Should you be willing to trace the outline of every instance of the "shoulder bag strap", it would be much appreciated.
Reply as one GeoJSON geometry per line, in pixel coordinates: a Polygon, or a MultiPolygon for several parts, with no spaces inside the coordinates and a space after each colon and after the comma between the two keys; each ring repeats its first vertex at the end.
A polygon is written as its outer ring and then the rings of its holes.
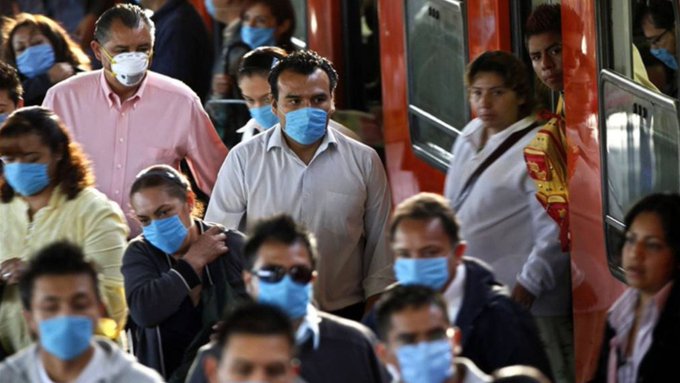
{"type": "Polygon", "coordinates": [[[538,122],[534,122],[533,124],[521,130],[514,132],[509,136],[485,159],[469,177],[466,181],[453,207],[455,211],[459,211],[463,203],[468,196],[473,186],[484,171],[510,148],[528,133],[534,129],[538,124],[538,122]]]}

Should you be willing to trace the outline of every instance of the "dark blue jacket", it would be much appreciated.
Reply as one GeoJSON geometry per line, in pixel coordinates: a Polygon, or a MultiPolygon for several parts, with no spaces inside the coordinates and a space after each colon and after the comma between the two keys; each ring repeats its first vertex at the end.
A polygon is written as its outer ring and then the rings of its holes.
{"type": "MultiPolygon", "coordinates": [[[[534,320],[530,313],[508,298],[506,287],[496,281],[492,272],[487,265],[476,259],[464,257],[463,261],[466,268],[466,276],[463,301],[457,316],[453,322],[460,330],[462,334],[461,344],[462,348],[461,356],[468,358],[484,372],[488,374],[499,368],[514,365],[526,365],[536,367],[548,376],[552,376],[547,357],[541,343],[534,320]]],[[[377,333],[377,325],[374,311],[372,311],[363,322],[377,333]]]]}
{"type": "Polygon", "coordinates": [[[182,81],[187,85],[204,101],[208,93],[212,75],[213,51],[211,41],[204,22],[193,6],[186,0],[170,0],[151,17],[156,26],[154,49],[154,54],[150,69],[154,71],[182,81]]]}
{"type": "MultiPolygon", "coordinates": [[[[680,354],[680,278],[676,277],[671,291],[657,323],[652,333],[652,343],[647,352],[643,357],[638,369],[637,383],[675,381],[679,376],[677,365],[680,354]]],[[[591,382],[596,383],[607,382],[610,341],[616,334],[615,330],[607,322],[597,370],[591,382]]]]}
{"type": "MultiPolygon", "coordinates": [[[[212,326],[221,316],[224,309],[246,295],[242,274],[243,265],[242,252],[244,237],[241,233],[229,230],[225,241],[229,249],[227,253],[207,265],[201,279],[187,262],[175,259],[152,245],[141,235],[131,241],[126,249],[121,270],[123,275],[126,296],[133,325],[133,345],[135,355],[141,363],[157,370],[166,379],[187,360],[193,359],[193,355],[200,346],[208,342],[212,326]],[[192,301],[188,291],[202,283],[201,301],[196,307],[192,301]]],[[[207,231],[210,226],[199,220],[194,220],[202,232],[207,231]]]]}

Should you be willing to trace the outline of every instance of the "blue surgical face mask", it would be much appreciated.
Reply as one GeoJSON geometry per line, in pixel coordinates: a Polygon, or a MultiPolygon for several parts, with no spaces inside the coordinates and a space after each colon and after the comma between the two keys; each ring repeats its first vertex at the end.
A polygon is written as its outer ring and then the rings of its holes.
{"type": "Polygon", "coordinates": [[[307,311],[307,307],[311,299],[312,291],[312,283],[302,284],[294,282],[289,275],[285,275],[281,281],[274,283],[270,283],[262,281],[258,281],[258,302],[269,304],[279,307],[292,319],[296,319],[304,317],[307,311]]]}
{"type": "Polygon", "coordinates": [[[4,165],[4,177],[14,191],[23,196],[32,196],[44,190],[50,183],[50,179],[48,173],[48,165],[44,163],[27,163],[13,162],[4,165]]]}
{"type": "Polygon", "coordinates": [[[448,261],[448,257],[439,257],[419,259],[407,258],[398,257],[394,265],[394,269],[396,277],[399,283],[403,285],[422,285],[438,291],[442,289],[449,278],[448,261]]]}
{"type": "Polygon", "coordinates": [[[165,219],[152,220],[147,226],[143,226],[142,228],[144,236],[151,244],[167,254],[173,254],[178,251],[188,234],[188,230],[181,221],[178,215],[174,215],[165,219]]]}
{"type": "Polygon", "coordinates": [[[650,53],[665,64],[668,67],[674,70],[678,71],[678,63],[676,57],[672,54],[665,48],[650,48],[650,53]]]}
{"type": "Polygon", "coordinates": [[[216,10],[212,0],[205,0],[204,3],[207,11],[212,18],[215,18],[216,16],[216,10]]]}
{"type": "Polygon", "coordinates": [[[251,47],[251,49],[255,49],[264,46],[272,46],[276,44],[276,40],[274,35],[275,31],[275,28],[269,28],[251,27],[244,24],[241,28],[241,40],[251,47]]]}
{"type": "Polygon", "coordinates": [[[396,350],[396,354],[400,369],[401,380],[406,383],[441,383],[452,377],[454,373],[452,349],[448,339],[422,342],[412,345],[405,345],[400,347],[396,350]]]}
{"type": "Polygon", "coordinates": [[[39,321],[40,346],[46,351],[61,360],[68,361],[73,359],[81,355],[88,349],[93,333],[93,322],[91,318],[80,316],[59,316],[50,319],[39,321]]]}
{"type": "Polygon", "coordinates": [[[279,121],[278,117],[272,112],[272,108],[270,105],[266,105],[258,108],[250,108],[249,110],[251,115],[261,127],[265,130],[269,129],[278,123],[279,121]]]}
{"type": "Polygon", "coordinates": [[[30,79],[46,73],[55,63],[55,56],[54,51],[51,45],[46,43],[29,47],[24,50],[16,59],[18,69],[21,74],[30,79]]]}
{"type": "Polygon", "coordinates": [[[326,128],[328,116],[327,112],[322,109],[306,107],[286,113],[285,132],[288,137],[301,144],[306,145],[312,144],[322,138],[326,132],[326,128]]]}

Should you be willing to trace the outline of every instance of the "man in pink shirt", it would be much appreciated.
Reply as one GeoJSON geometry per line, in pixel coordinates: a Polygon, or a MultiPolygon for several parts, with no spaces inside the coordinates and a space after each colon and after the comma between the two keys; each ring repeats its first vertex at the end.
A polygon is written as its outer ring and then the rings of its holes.
{"type": "MultiPolygon", "coordinates": [[[[109,9],[98,20],[95,29],[95,38],[90,45],[96,56],[102,63],[104,69],[75,76],[50,88],[42,105],[51,109],[61,117],[92,161],[96,177],[97,188],[120,205],[125,212],[129,211],[129,189],[138,172],[152,164],[167,164],[177,168],[182,159],[186,159],[200,189],[210,196],[219,169],[227,153],[197,95],[181,82],[147,70],[153,49],[154,24],[142,10],[136,5],[124,4],[109,9]]],[[[140,232],[138,223],[127,214],[133,237],[140,232]]]]}

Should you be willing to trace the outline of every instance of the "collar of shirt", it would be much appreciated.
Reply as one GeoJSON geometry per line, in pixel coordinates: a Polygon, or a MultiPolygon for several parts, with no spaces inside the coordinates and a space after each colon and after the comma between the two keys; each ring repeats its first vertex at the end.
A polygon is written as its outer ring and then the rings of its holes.
{"type": "MultiPolygon", "coordinates": [[[[279,123],[270,129],[272,133],[267,141],[267,145],[266,149],[268,153],[272,148],[282,148],[289,151],[291,154],[295,154],[290,148],[285,141],[284,136],[283,129],[279,123]]],[[[316,152],[312,160],[317,156],[328,148],[331,144],[336,145],[337,141],[332,128],[330,129],[327,125],[326,129],[326,133],[322,139],[321,143],[316,152]]]]}
{"type": "MultiPolygon", "coordinates": [[[[496,147],[504,140],[513,133],[530,125],[536,118],[536,116],[532,114],[519,120],[505,129],[489,137],[488,137],[485,148],[496,147]]],[[[462,133],[461,137],[470,142],[476,150],[479,150],[484,129],[483,123],[480,118],[476,118],[471,122],[472,128],[462,133]]]]}
{"type": "Polygon", "coordinates": [[[443,294],[444,299],[447,304],[449,319],[451,323],[455,323],[456,318],[462,304],[464,296],[464,289],[466,277],[466,267],[462,261],[457,267],[455,277],[443,294]]]}
{"type": "MultiPolygon", "coordinates": [[[[119,109],[122,105],[120,98],[112,89],[107,81],[105,74],[106,69],[101,68],[100,83],[102,90],[106,96],[110,109],[115,105],[119,109]]],[[[135,108],[138,101],[143,95],[147,82],[149,78],[147,69],[147,72],[140,85],[137,91],[134,95],[124,102],[132,102],[133,108],[135,108]]]]}
{"type": "MultiPolygon", "coordinates": [[[[630,287],[624,293],[610,309],[609,322],[613,328],[617,331],[617,337],[619,332],[628,332],[632,325],[635,314],[635,307],[639,299],[639,291],[630,287]]],[[[650,310],[654,310],[656,314],[660,313],[663,308],[672,288],[673,282],[671,281],[658,291],[643,309],[643,317],[650,310]]]]}
{"type": "MultiPolygon", "coordinates": [[[[44,214],[41,212],[46,212],[60,207],[62,205],[67,201],[67,195],[61,191],[61,188],[58,184],[53,190],[49,200],[46,206],[42,208],[35,213],[33,221],[35,221],[35,218],[40,214],[44,214]]],[[[19,196],[15,196],[14,198],[18,198],[22,203],[25,207],[28,212],[29,204],[19,196]]]]}
{"type": "Polygon", "coordinates": [[[313,338],[313,349],[317,350],[320,343],[320,329],[319,324],[321,321],[318,311],[314,306],[310,304],[307,309],[307,312],[296,332],[295,339],[297,345],[301,345],[308,340],[311,335],[313,338]]]}

